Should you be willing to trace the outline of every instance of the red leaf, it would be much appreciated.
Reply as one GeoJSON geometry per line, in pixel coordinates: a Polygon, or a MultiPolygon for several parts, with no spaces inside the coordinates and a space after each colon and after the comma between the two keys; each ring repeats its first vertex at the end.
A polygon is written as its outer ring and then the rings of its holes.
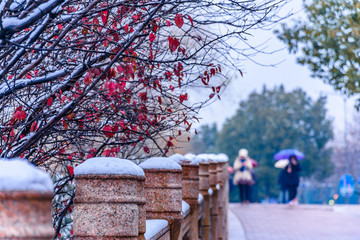
{"type": "Polygon", "coordinates": [[[175,145],[170,141],[167,141],[167,147],[171,147],[175,145]]]}
{"type": "Polygon", "coordinates": [[[146,146],[143,148],[145,153],[149,154],[150,153],[150,149],[146,146]]]}
{"type": "Polygon", "coordinates": [[[239,71],[241,75],[241,77],[243,77],[243,73],[239,68],[239,71]]]}
{"type": "Polygon", "coordinates": [[[128,33],[129,29],[129,25],[127,23],[124,27],[125,33],[128,33]]]}
{"type": "Polygon", "coordinates": [[[137,22],[139,18],[139,16],[137,15],[133,15],[132,17],[135,22],[137,22]]]}
{"type": "Polygon", "coordinates": [[[47,101],[47,105],[50,106],[51,105],[53,101],[52,97],[50,97],[47,101]]]}
{"type": "Polygon", "coordinates": [[[66,131],[67,129],[68,131],[68,125],[64,119],[62,119],[63,125],[66,131]]]}
{"type": "Polygon", "coordinates": [[[31,126],[31,130],[29,131],[33,132],[37,130],[37,122],[33,122],[31,126]]]}
{"type": "Polygon", "coordinates": [[[219,93],[221,88],[221,86],[217,86],[219,87],[216,87],[216,92],[219,93]]]}
{"type": "Polygon", "coordinates": [[[75,175],[74,174],[74,168],[73,167],[68,165],[67,168],[68,171],[71,176],[75,175]]]}
{"type": "Polygon", "coordinates": [[[180,44],[179,40],[176,38],[168,37],[170,51],[172,52],[176,51],[180,44]]]}
{"type": "Polygon", "coordinates": [[[152,42],[156,39],[156,35],[152,33],[150,33],[149,38],[150,42],[152,42]]]}
{"type": "Polygon", "coordinates": [[[115,133],[113,131],[113,127],[109,126],[111,125],[106,125],[105,127],[104,125],[103,132],[104,130],[104,135],[107,137],[111,137],[115,135],[115,133]]]}
{"type": "Polygon", "coordinates": [[[211,93],[209,96],[210,100],[211,99],[216,95],[213,93],[211,93]]]}
{"type": "Polygon", "coordinates": [[[175,24],[180,28],[182,27],[184,23],[183,16],[180,14],[176,14],[175,19],[175,24]]]}
{"type": "Polygon", "coordinates": [[[205,79],[206,78],[201,78],[201,82],[202,81],[204,85],[208,85],[208,84],[205,79]]]}
{"type": "Polygon", "coordinates": [[[189,19],[191,23],[192,27],[193,25],[193,19],[189,16],[191,15],[186,15],[189,19]]]}
{"type": "Polygon", "coordinates": [[[25,111],[21,111],[20,114],[20,118],[21,120],[25,120],[27,115],[25,111]]]}
{"type": "Polygon", "coordinates": [[[57,26],[59,30],[62,30],[63,28],[62,24],[58,24],[57,26]]]}
{"type": "Polygon", "coordinates": [[[106,10],[104,11],[102,11],[101,16],[103,24],[106,25],[108,20],[108,11],[106,10]]]}

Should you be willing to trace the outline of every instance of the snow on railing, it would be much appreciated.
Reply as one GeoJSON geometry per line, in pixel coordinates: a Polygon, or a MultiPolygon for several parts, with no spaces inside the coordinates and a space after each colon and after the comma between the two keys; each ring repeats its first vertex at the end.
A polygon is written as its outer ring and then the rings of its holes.
{"type": "MultiPolygon", "coordinates": [[[[145,239],[151,240],[162,239],[199,239],[226,239],[228,190],[227,159],[226,155],[217,155],[211,154],[197,156],[188,154],[184,156],[177,154],[168,158],[150,158],[139,165],[124,159],[104,157],[90,159],[79,165],[74,169],[76,188],[73,215],[73,231],[74,239],[94,238],[145,239]]],[[[54,233],[51,217],[51,202],[53,187],[49,176],[43,171],[35,167],[24,160],[0,160],[0,207],[11,210],[14,214],[0,216],[0,222],[8,222],[0,230],[4,229],[9,239],[15,238],[50,239],[54,233]],[[33,231],[28,231],[26,229],[38,229],[35,236],[33,231]],[[20,237],[18,229],[23,229],[20,237]]]]}

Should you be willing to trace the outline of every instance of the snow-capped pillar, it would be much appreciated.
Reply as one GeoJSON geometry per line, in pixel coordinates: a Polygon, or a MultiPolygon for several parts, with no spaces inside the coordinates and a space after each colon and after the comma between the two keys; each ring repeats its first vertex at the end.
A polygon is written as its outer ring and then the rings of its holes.
{"type": "Polygon", "coordinates": [[[145,176],[142,169],[132,162],[124,159],[114,158],[93,158],[86,161],[75,168],[76,194],[74,201],[74,224],[73,228],[74,234],[74,239],[128,239],[144,239],[145,227],[146,227],[145,210],[144,186],[145,176]]]}
{"type": "Polygon", "coordinates": [[[218,222],[218,198],[217,179],[217,162],[214,162],[213,157],[209,163],[210,184],[210,188],[213,190],[212,199],[211,218],[211,234],[213,239],[218,239],[218,227],[219,229],[218,222]]]}
{"type": "Polygon", "coordinates": [[[183,194],[183,199],[190,205],[191,213],[190,211],[191,216],[190,235],[190,239],[198,239],[199,234],[198,229],[198,215],[199,217],[198,209],[199,205],[198,201],[199,191],[199,164],[192,164],[188,162],[183,162],[181,166],[182,166],[183,170],[182,178],[183,194]]]}
{"type": "Polygon", "coordinates": [[[147,160],[139,165],[144,170],[146,178],[145,183],[146,212],[146,219],[164,219],[169,221],[170,225],[170,229],[171,239],[178,239],[181,231],[182,213],[181,215],[182,207],[182,169],[179,164],[165,157],[155,157],[147,160]]]}
{"type": "Polygon", "coordinates": [[[228,214],[229,194],[229,176],[228,167],[229,167],[228,163],[229,159],[227,155],[222,153],[220,154],[218,154],[219,162],[222,162],[223,164],[223,179],[224,183],[222,188],[223,190],[223,203],[222,207],[223,207],[222,211],[223,223],[223,236],[222,234],[223,239],[228,239],[228,214]]]}
{"type": "Polygon", "coordinates": [[[209,184],[209,163],[205,161],[199,163],[199,189],[201,194],[203,195],[205,204],[205,215],[201,226],[202,238],[204,240],[209,240],[210,238],[210,203],[209,184]]]}
{"type": "Polygon", "coordinates": [[[52,219],[51,212],[52,208],[53,184],[49,175],[44,171],[37,168],[25,160],[21,159],[0,159],[0,239],[52,239],[55,235],[52,225],[52,219]]]}
{"type": "Polygon", "coordinates": [[[199,205],[198,201],[199,191],[199,166],[197,161],[193,161],[179,154],[175,154],[168,158],[175,161],[181,165],[182,169],[182,197],[190,206],[190,213],[191,217],[190,228],[190,239],[199,239],[198,222],[199,213],[198,211],[199,205]]]}
{"type": "Polygon", "coordinates": [[[218,239],[225,239],[225,232],[226,227],[225,222],[225,213],[226,199],[225,184],[227,180],[227,174],[226,163],[225,159],[221,158],[221,156],[218,156],[217,171],[217,177],[218,197],[218,239]]]}

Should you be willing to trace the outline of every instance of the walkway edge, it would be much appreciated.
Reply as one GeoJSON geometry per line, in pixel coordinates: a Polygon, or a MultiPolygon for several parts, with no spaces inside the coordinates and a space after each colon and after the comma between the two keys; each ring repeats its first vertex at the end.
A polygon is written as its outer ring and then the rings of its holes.
{"type": "Polygon", "coordinates": [[[229,205],[228,214],[228,226],[229,236],[228,240],[246,240],[245,233],[244,229],[242,224],[238,218],[233,212],[230,206],[229,205]]]}

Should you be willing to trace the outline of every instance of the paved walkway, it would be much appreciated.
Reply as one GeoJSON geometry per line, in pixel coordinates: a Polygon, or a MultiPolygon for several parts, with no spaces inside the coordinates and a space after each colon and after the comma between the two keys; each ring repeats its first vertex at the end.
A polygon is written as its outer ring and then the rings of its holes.
{"type": "Polygon", "coordinates": [[[256,204],[243,205],[239,204],[229,204],[229,240],[312,240],[360,240],[360,205],[337,205],[333,207],[322,205],[300,205],[292,208],[286,205],[280,205],[270,204],[266,205],[256,204]]]}

